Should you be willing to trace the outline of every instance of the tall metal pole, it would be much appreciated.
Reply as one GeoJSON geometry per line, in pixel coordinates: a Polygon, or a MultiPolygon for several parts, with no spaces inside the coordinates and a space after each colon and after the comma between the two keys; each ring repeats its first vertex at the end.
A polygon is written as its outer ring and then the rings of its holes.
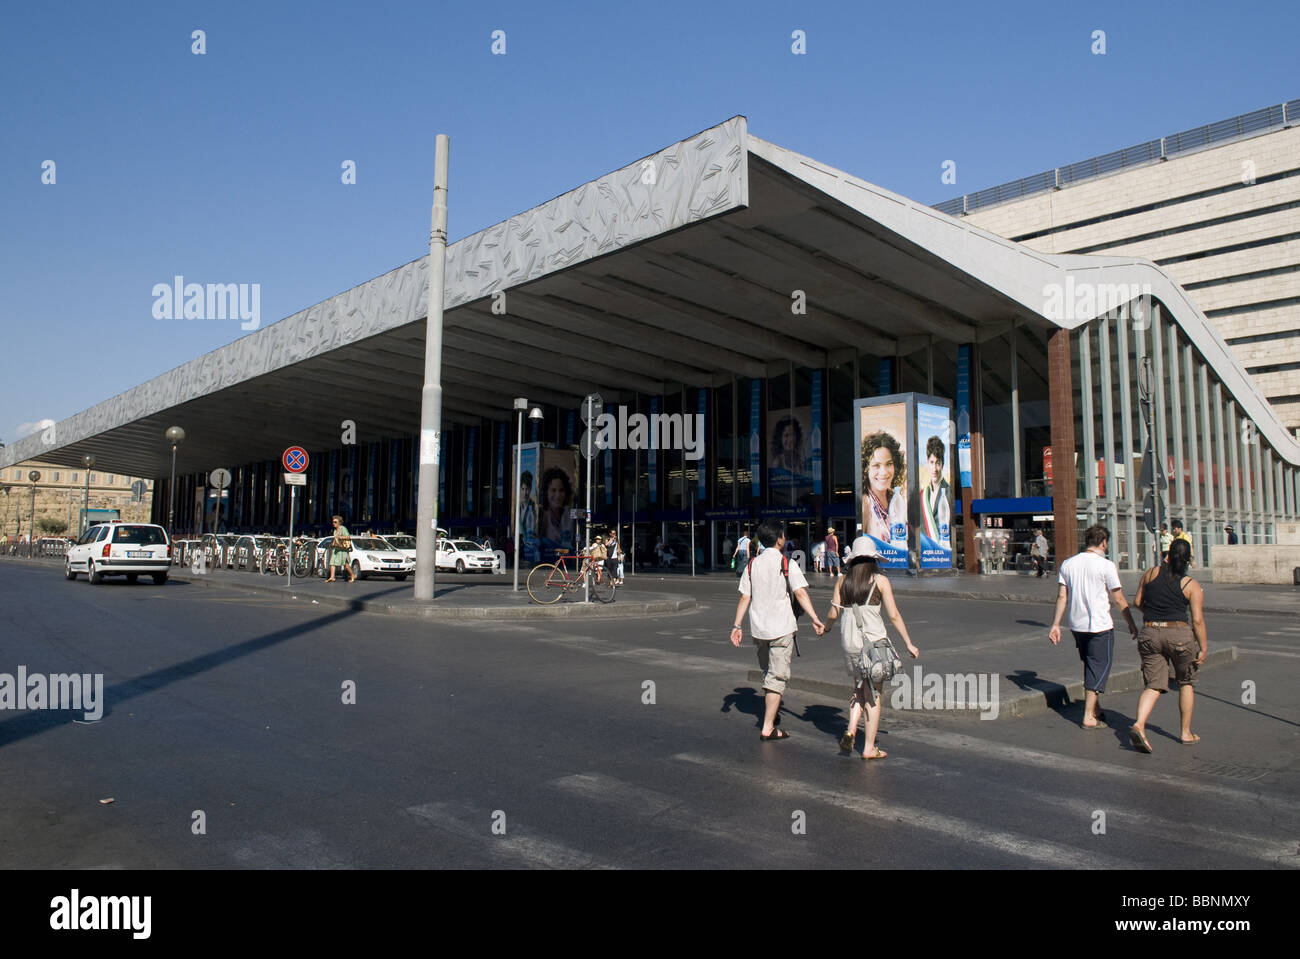
{"type": "Polygon", "coordinates": [[[292,581],[293,568],[295,557],[293,534],[294,517],[296,500],[296,485],[290,487],[291,491],[291,499],[289,515],[289,542],[288,546],[289,550],[289,558],[287,580],[287,586],[291,589],[292,581]]]}
{"type": "Polygon", "coordinates": [[[424,381],[422,392],[417,517],[417,551],[414,595],[417,600],[433,600],[435,592],[437,511],[442,401],[441,368],[447,227],[447,199],[449,138],[444,134],[437,134],[435,144],[435,181],[431,220],[424,381]]]}
{"type": "Polygon", "coordinates": [[[514,534],[514,544],[513,559],[514,573],[513,591],[517,592],[519,588],[519,571],[521,542],[520,517],[524,505],[521,499],[521,490],[522,474],[521,463],[522,429],[523,417],[528,405],[527,399],[517,398],[515,402],[518,423],[517,438],[515,449],[515,463],[514,492],[508,501],[514,503],[512,522],[514,534]]]}

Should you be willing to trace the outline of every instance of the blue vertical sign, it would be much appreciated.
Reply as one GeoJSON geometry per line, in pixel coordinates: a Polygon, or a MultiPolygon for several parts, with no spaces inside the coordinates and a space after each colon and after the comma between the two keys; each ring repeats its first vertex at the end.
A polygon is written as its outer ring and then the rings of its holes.
{"type": "Polygon", "coordinates": [[[879,383],[877,395],[888,395],[893,392],[892,373],[892,361],[889,357],[880,358],[879,365],[879,383]]]}
{"type": "Polygon", "coordinates": [[[466,493],[466,511],[469,516],[474,516],[475,459],[478,431],[478,427],[469,428],[466,474],[467,478],[466,493]]]}
{"type": "Polygon", "coordinates": [[[696,440],[701,451],[701,456],[697,463],[697,499],[703,502],[706,498],[707,490],[707,456],[704,451],[708,448],[706,442],[707,390],[700,387],[697,391],[698,400],[697,407],[698,417],[697,421],[698,433],[696,440]]]}
{"type": "Polygon", "coordinates": [[[372,443],[369,447],[366,493],[366,520],[372,522],[376,519],[376,515],[378,504],[378,492],[376,488],[376,480],[378,469],[379,443],[372,443]]]}
{"type": "Polygon", "coordinates": [[[574,445],[574,440],[576,416],[576,412],[572,410],[567,412],[566,421],[566,433],[565,446],[570,447],[574,445]]]}
{"type": "Polygon", "coordinates": [[[337,449],[331,449],[329,457],[329,463],[327,477],[327,488],[326,499],[327,509],[330,515],[338,513],[337,507],[335,479],[338,468],[339,454],[337,449]]]}
{"type": "Polygon", "coordinates": [[[957,450],[960,479],[960,485],[965,488],[971,488],[970,388],[972,351],[970,344],[958,345],[957,359],[956,410],[957,450]]]}
{"type": "Polygon", "coordinates": [[[506,435],[507,429],[506,424],[502,423],[498,425],[497,443],[496,498],[499,500],[504,498],[505,454],[506,435]]]}
{"type": "MultiPolygon", "coordinates": [[[[657,503],[657,493],[658,461],[657,449],[652,448],[647,451],[649,484],[649,500],[651,504],[657,503]]],[[[659,396],[650,398],[650,410],[651,422],[655,422],[654,417],[659,413],[659,396]]]]}
{"type": "Polygon", "coordinates": [[[400,474],[400,442],[392,438],[389,442],[389,472],[388,513],[387,520],[394,523],[398,522],[398,494],[400,474]]]}
{"type": "Polygon", "coordinates": [[[811,441],[811,467],[813,478],[813,492],[815,496],[821,496],[823,491],[822,407],[822,370],[814,370],[812,374],[811,441]]]}
{"type": "Polygon", "coordinates": [[[611,447],[604,450],[604,475],[605,505],[612,505],[614,499],[613,476],[613,453],[611,447]]]}
{"type": "Polygon", "coordinates": [[[751,382],[749,466],[751,477],[751,493],[755,500],[759,499],[761,490],[760,477],[760,455],[761,451],[760,430],[760,381],[754,378],[751,382]]]}

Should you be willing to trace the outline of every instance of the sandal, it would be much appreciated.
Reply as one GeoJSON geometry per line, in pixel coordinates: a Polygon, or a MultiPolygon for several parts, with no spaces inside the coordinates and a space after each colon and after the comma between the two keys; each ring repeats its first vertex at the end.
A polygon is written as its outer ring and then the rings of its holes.
{"type": "Polygon", "coordinates": [[[841,738],[839,742],[839,747],[842,752],[848,753],[852,752],[856,737],[856,729],[847,731],[841,738]]]}
{"type": "Polygon", "coordinates": [[[790,735],[782,730],[775,727],[770,735],[764,735],[760,733],[760,739],[764,741],[784,740],[790,738],[790,735]]]}
{"type": "Polygon", "coordinates": [[[873,753],[870,755],[863,754],[862,758],[867,761],[887,758],[888,754],[877,746],[873,748],[873,753]]]}
{"type": "Polygon", "coordinates": [[[1189,746],[1199,743],[1200,739],[1199,735],[1195,734],[1192,734],[1192,739],[1188,740],[1182,740],[1180,737],[1180,742],[1182,745],[1189,746]]]}
{"type": "Polygon", "coordinates": [[[1152,754],[1152,748],[1143,731],[1131,726],[1129,733],[1130,742],[1135,750],[1148,754],[1152,754]]]}

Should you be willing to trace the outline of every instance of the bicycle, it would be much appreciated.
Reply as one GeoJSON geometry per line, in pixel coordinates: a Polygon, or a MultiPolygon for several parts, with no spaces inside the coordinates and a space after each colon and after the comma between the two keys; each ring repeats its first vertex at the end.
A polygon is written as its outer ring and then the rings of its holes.
{"type": "Polygon", "coordinates": [[[563,550],[558,562],[538,564],[530,570],[526,583],[527,591],[534,602],[547,605],[557,602],[569,591],[579,588],[588,582],[591,596],[602,603],[613,602],[616,589],[611,578],[605,575],[603,565],[586,554],[565,555],[563,550]],[[572,559],[581,560],[581,566],[571,572],[566,563],[572,559]]]}

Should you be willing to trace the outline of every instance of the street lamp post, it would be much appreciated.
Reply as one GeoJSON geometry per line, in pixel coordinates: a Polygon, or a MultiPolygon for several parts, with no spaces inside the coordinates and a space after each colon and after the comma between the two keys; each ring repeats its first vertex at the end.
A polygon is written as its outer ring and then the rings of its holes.
{"type": "Polygon", "coordinates": [[[85,469],[83,501],[83,510],[82,521],[79,531],[78,539],[80,539],[80,534],[84,534],[88,521],[88,498],[89,470],[94,467],[96,460],[93,455],[88,454],[83,457],[82,462],[85,469]]]}
{"type": "Polygon", "coordinates": [[[176,472],[176,460],[177,448],[184,440],[186,436],[184,429],[174,426],[166,430],[165,437],[171,445],[171,477],[169,487],[169,511],[168,534],[169,539],[174,539],[175,476],[176,472]]]}
{"type": "Polygon", "coordinates": [[[28,477],[32,484],[31,489],[31,502],[28,544],[28,556],[34,555],[36,523],[35,512],[35,503],[36,485],[41,477],[41,473],[35,469],[28,472],[28,477]]]}
{"type": "Polygon", "coordinates": [[[514,398],[513,407],[518,415],[517,440],[515,451],[516,467],[514,481],[514,490],[511,500],[514,504],[512,523],[514,531],[514,552],[513,591],[517,592],[519,587],[519,567],[521,555],[521,516],[524,505],[521,500],[522,466],[522,426],[526,410],[530,420],[539,420],[543,418],[542,411],[536,407],[529,409],[529,401],[525,398],[514,398]]]}

